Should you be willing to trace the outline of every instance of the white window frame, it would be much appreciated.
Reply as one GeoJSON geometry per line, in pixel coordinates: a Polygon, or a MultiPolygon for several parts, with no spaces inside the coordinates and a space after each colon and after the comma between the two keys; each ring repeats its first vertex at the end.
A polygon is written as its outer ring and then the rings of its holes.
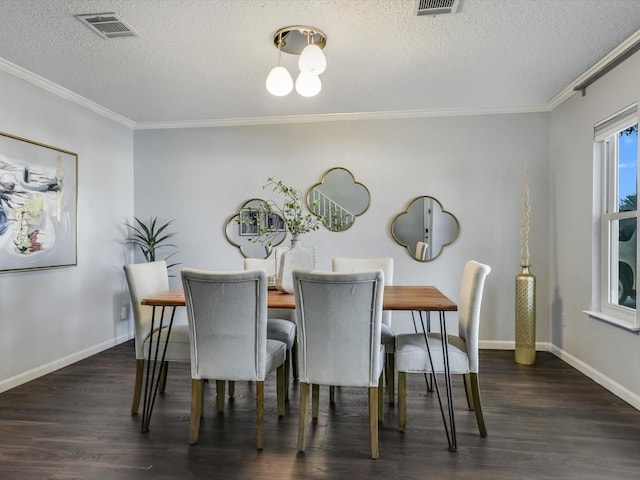
{"type": "MultiPolygon", "coordinates": [[[[618,188],[618,163],[617,136],[621,131],[638,122],[638,103],[634,104],[597,123],[594,128],[594,170],[599,178],[594,184],[594,208],[594,237],[595,253],[600,260],[594,264],[594,294],[592,310],[586,312],[591,316],[634,332],[640,332],[640,314],[637,304],[635,309],[618,305],[617,301],[618,281],[618,262],[609,262],[610,257],[618,259],[618,246],[617,235],[613,237],[617,240],[612,242],[611,227],[612,222],[630,218],[638,218],[638,210],[627,212],[618,212],[619,193],[618,188]],[[617,299],[615,303],[609,300],[613,297],[617,299]]],[[[640,159],[638,159],[638,172],[636,178],[636,191],[640,193],[638,181],[640,174],[640,159]]],[[[636,235],[636,252],[640,253],[640,235],[636,235]]],[[[640,261],[636,258],[636,272],[640,273],[640,261]]]]}

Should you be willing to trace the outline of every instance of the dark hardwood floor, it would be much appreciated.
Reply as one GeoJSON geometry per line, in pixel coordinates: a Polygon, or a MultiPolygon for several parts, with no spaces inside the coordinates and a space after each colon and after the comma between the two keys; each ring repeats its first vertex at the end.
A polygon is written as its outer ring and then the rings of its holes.
{"type": "Polygon", "coordinates": [[[640,412],[549,353],[539,353],[537,365],[528,367],[514,364],[512,351],[482,351],[480,382],[489,437],[480,439],[473,412],[467,411],[461,379],[454,377],[454,398],[458,435],[458,452],[449,453],[435,396],[426,393],[423,376],[409,375],[408,426],[405,434],[397,431],[397,409],[385,405],[384,425],[380,427],[380,459],[369,459],[366,390],[338,388],[335,407],[328,404],[328,387],[321,390],[321,413],[317,424],[311,426],[306,453],[296,453],[298,387],[293,384],[285,418],[277,419],[274,378],[269,378],[266,386],[265,447],[261,453],[255,449],[254,385],[238,383],[234,400],[228,402],[223,417],[214,412],[214,382],[207,383],[205,415],[198,445],[187,445],[190,400],[189,365],[171,365],[166,393],[158,397],[148,434],[139,433],[140,417],[129,415],[135,364],[132,341],[24,385],[0,394],[0,479],[216,479],[349,479],[372,478],[405,479],[617,479],[640,479],[640,412]]]}

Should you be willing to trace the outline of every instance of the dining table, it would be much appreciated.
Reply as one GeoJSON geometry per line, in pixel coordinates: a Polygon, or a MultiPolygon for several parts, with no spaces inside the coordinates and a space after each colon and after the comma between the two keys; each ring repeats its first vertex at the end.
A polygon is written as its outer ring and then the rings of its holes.
{"type": "MultiPolygon", "coordinates": [[[[431,354],[427,337],[430,326],[430,313],[438,313],[443,355],[445,387],[448,415],[445,414],[436,375],[431,376],[438,398],[446,435],[450,450],[454,452],[457,448],[450,370],[447,345],[446,320],[445,313],[458,311],[458,306],[435,286],[423,285],[395,285],[384,287],[383,300],[383,309],[393,311],[407,311],[412,313],[416,329],[415,314],[418,313],[430,360],[431,354]]],[[[165,358],[168,342],[155,342],[150,341],[146,369],[141,426],[141,432],[148,432],[151,417],[160,382],[161,368],[165,358]],[[160,346],[164,343],[164,349],[160,353],[160,346]]],[[[185,298],[183,290],[173,290],[152,295],[142,299],[141,304],[152,307],[151,332],[166,328],[166,338],[169,338],[175,315],[176,308],[185,306],[185,298]],[[166,308],[172,309],[167,325],[163,324],[166,308]]],[[[268,308],[295,309],[295,294],[268,288],[268,308]]]]}

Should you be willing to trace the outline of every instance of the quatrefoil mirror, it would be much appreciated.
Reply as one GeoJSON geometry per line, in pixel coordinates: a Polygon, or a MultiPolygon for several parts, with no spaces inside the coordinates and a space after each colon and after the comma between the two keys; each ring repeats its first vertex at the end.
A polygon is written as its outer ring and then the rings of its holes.
{"type": "Polygon", "coordinates": [[[324,225],[328,230],[335,232],[345,231],[353,225],[357,216],[362,215],[370,206],[370,195],[368,189],[362,184],[356,181],[351,172],[343,168],[337,167],[329,170],[325,173],[320,182],[312,187],[309,191],[306,198],[309,211],[321,218],[324,225]]]}
{"type": "Polygon", "coordinates": [[[423,196],[414,199],[409,205],[405,211],[397,215],[392,222],[391,229],[392,236],[397,243],[405,247],[410,255],[416,260],[425,262],[437,258],[445,247],[451,244],[457,239],[460,229],[458,219],[452,214],[444,210],[440,202],[433,197],[423,196]]]}
{"type": "Polygon", "coordinates": [[[262,199],[250,199],[241,206],[238,212],[228,219],[225,226],[225,236],[230,243],[238,248],[245,258],[258,258],[263,259],[267,258],[275,247],[283,242],[287,234],[284,218],[277,213],[271,211],[267,202],[262,199]]]}

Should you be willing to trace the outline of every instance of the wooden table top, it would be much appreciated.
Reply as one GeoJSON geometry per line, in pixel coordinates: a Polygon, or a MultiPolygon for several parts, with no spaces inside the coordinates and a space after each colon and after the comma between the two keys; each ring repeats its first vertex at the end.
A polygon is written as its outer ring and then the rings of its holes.
{"type": "MultiPolygon", "coordinates": [[[[408,311],[457,311],[457,305],[433,286],[418,286],[397,285],[393,286],[385,286],[383,300],[383,308],[387,310],[408,311]]],[[[146,297],[141,301],[142,305],[172,307],[185,305],[184,290],[176,290],[170,292],[146,297]]],[[[273,308],[282,308],[295,309],[295,295],[274,290],[268,290],[268,307],[273,308]]]]}

